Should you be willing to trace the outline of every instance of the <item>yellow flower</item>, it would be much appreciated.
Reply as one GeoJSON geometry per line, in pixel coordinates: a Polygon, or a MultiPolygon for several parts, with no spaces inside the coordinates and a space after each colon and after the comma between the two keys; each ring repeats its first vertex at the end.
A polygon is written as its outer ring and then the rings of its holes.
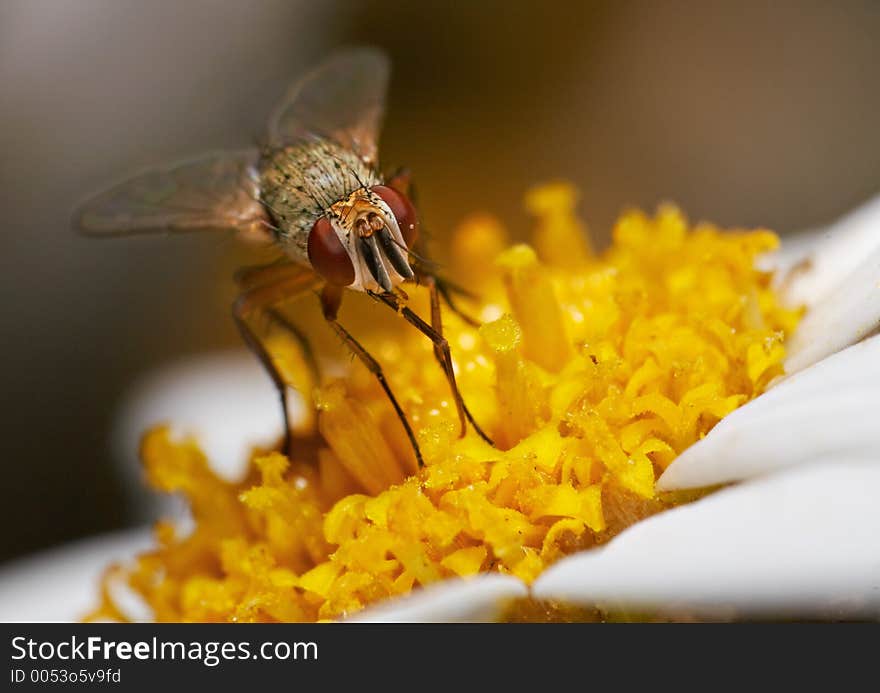
{"type": "MultiPolygon", "coordinates": [[[[561,557],[605,543],[634,522],[694,497],[657,491],[656,480],[681,452],[704,437],[722,417],[761,394],[783,372],[784,342],[798,324],[798,311],[781,306],[767,273],[756,268],[756,257],[777,248],[777,239],[770,231],[722,231],[708,224],[691,225],[675,207],[664,206],[652,217],[633,210],[616,222],[611,248],[595,256],[574,211],[576,195],[561,182],[533,190],[526,200],[537,221],[534,245],[509,245],[498,221],[478,216],[463,223],[451,244],[455,277],[480,299],[464,308],[484,322],[478,329],[446,311],[443,326],[453,351],[458,382],[475,417],[492,433],[495,449],[471,433],[459,439],[455,409],[429,343],[403,325],[380,325],[361,339],[387,367],[387,375],[415,429],[427,464],[419,470],[400,423],[371,374],[354,364],[343,378],[323,383],[312,396],[319,411],[316,428],[299,433],[292,461],[277,453],[255,452],[246,480],[234,484],[217,478],[193,439],[174,439],[164,427],[147,433],[141,452],[151,483],[161,490],[184,493],[190,504],[195,527],[180,535],[163,524],[156,549],[142,555],[127,575],[128,583],[146,600],[157,620],[308,620],[345,618],[370,605],[446,579],[488,572],[512,575],[528,585],[561,557]]],[[[305,366],[295,348],[279,335],[271,346],[293,381],[302,381],[305,366]]],[[[108,596],[93,616],[119,616],[108,596]]],[[[426,296],[414,290],[410,303],[419,313],[426,310],[426,296]]]]}

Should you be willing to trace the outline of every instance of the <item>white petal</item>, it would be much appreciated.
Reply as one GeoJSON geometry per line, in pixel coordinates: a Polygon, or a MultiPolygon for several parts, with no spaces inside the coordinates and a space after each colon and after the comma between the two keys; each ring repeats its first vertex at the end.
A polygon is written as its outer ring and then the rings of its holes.
{"type": "Polygon", "coordinates": [[[726,615],[811,616],[834,617],[880,617],[880,503],[876,502],[880,481],[880,464],[839,460],[831,464],[811,466],[748,482],[640,522],[602,548],[572,556],[549,568],[532,586],[537,598],[621,608],[661,609],[679,613],[692,609],[726,615]]]}
{"type": "Polygon", "coordinates": [[[701,487],[742,480],[785,467],[809,462],[818,458],[832,460],[841,455],[870,456],[880,445],[880,432],[877,415],[880,410],[880,337],[874,337],[851,347],[785,380],[764,394],[734,411],[719,422],[706,437],[683,452],[668,468],[656,484],[660,490],[701,487]]]}
{"type": "MultiPolygon", "coordinates": [[[[281,414],[277,394],[271,381],[254,356],[243,350],[202,355],[176,363],[150,375],[135,387],[122,408],[116,446],[129,460],[130,468],[139,470],[134,458],[143,431],[158,423],[169,422],[176,432],[195,435],[215,471],[228,480],[237,480],[245,473],[250,449],[256,445],[269,445],[278,439],[282,432],[281,414]]],[[[301,401],[296,394],[291,392],[291,421],[300,415],[301,401]]]]}
{"type": "Polygon", "coordinates": [[[785,301],[791,305],[814,305],[844,280],[859,264],[862,260],[880,248],[880,196],[877,196],[849,213],[827,228],[806,232],[784,239],[781,250],[768,258],[772,266],[779,270],[780,285],[785,301]]]}
{"type": "Polygon", "coordinates": [[[809,283],[802,281],[814,266],[812,258],[815,251],[831,238],[831,232],[826,228],[799,231],[792,235],[783,237],[779,248],[775,251],[759,256],[756,261],[757,267],[763,271],[774,272],[774,287],[793,305],[803,305],[818,299],[817,293],[809,290],[809,283]],[[806,298],[800,295],[802,290],[806,298]]]}
{"type": "Polygon", "coordinates": [[[787,344],[789,355],[785,362],[786,373],[794,373],[874,333],[880,323],[880,252],[876,252],[865,260],[843,283],[809,310],[787,344]]]}
{"type": "Polygon", "coordinates": [[[509,602],[528,595],[527,587],[519,580],[511,576],[495,574],[481,574],[467,579],[450,579],[415,591],[411,594],[368,609],[349,620],[359,622],[385,623],[392,622],[484,622],[497,620],[509,602]]]}
{"type": "Polygon", "coordinates": [[[7,564],[0,571],[0,622],[62,621],[66,622],[78,620],[98,605],[100,577],[107,566],[114,562],[127,560],[153,545],[151,530],[146,529],[125,531],[80,541],[7,564]]]}
{"type": "Polygon", "coordinates": [[[788,301],[796,303],[797,296],[815,298],[801,323],[787,345],[789,355],[785,364],[786,372],[794,373],[862,339],[876,331],[880,322],[880,197],[833,227],[830,241],[820,245],[811,255],[812,261],[820,264],[812,270],[805,271],[803,279],[795,280],[788,301]],[[814,281],[812,286],[806,285],[811,275],[814,281]]]}

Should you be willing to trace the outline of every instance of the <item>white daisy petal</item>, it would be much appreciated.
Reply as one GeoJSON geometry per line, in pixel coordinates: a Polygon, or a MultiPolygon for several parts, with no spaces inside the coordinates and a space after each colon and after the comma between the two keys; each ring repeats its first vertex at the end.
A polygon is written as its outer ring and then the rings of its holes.
{"type": "Polygon", "coordinates": [[[874,333],[880,324],[880,251],[870,256],[839,286],[809,310],[787,344],[788,356],[785,362],[786,373],[794,373],[874,333]]]}
{"type": "Polygon", "coordinates": [[[787,345],[789,355],[785,364],[786,372],[794,373],[862,339],[876,331],[880,322],[880,197],[858,210],[830,230],[832,234],[830,240],[821,244],[810,254],[810,261],[817,266],[803,271],[800,279],[793,275],[791,289],[786,291],[786,301],[794,305],[803,299],[811,307],[787,345]]]}
{"type": "Polygon", "coordinates": [[[0,572],[0,622],[76,621],[95,608],[99,599],[100,578],[105,569],[114,562],[129,560],[154,544],[151,531],[147,529],[125,531],[77,542],[4,565],[0,572]]]}
{"type": "MultiPolygon", "coordinates": [[[[146,429],[159,423],[171,423],[175,432],[194,435],[210,461],[213,469],[228,480],[237,480],[245,473],[250,449],[255,445],[268,446],[278,439],[282,432],[281,413],[275,388],[255,357],[243,350],[238,350],[197,356],[169,366],[149,376],[135,387],[122,408],[116,448],[130,457],[138,448],[138,441],[146,429]]],[[[296,420],[301,411],[301,399],[291,391],[291,421],[296,420]]],[[[132,459],[130,468],[140,470],[132,459]]]]}
{"type": "Polygon", "coordinates": [[[668,468],[657,482],[660,490],[702,487],[746,479],[778,469],[823,458],[830,461],[841,455],[872,456],[880,439],[875,412],[880,411],[880,337],[873,337],[828,358],[784,381],[756,399],[737,409],[720,421],[705,438],[684,451],[668,468]]]}
{"type": "Polygon", "coordinates": [[[511,576],[495,574],[483,574],[467,579],[450,579],[415,591],[411,594],[368,609],[349,620],[359,622],[385,623],[390,622],[484,622],[497,620],[509,601],[528,596],[528,590],[524,583],[511,576]]]}
{"type": "Polygon", "coordinates": [[[602,548],[568,557],[551,567],[533,585],[533,594],[539,598],[625,609],[634,607],[683,613],[690,609],[725,615],[827,617],[880,617],[880,542],[877,538],[880,510],[876,497],[880,482],[880,458],[868,461],[838,459],[832,464],[805,467],[735,486],[636,524],[602,548]]]}
{"type": "Polygon", "coordinates": [[[849,213],[827,228],[804,232],[783,240],[781,250],[761,261],[779,272],[778,285],[786,302],[792,305],[814,305],[838,285],[867,257],[880,248],[880,196],[877,196],[849,213]]]}
{"type": "Polygon", "coordinates": [[[832,237],[830,230],[825,228],[800,231],[790,236],[783,237],[780,247],[775,251],[761,255],[756,260],[756,266],[762,271],[775,273],[773,280],[776,289],[789,304],[796,305],[804,305],[814,302],[820,295],[818,291],[811,291],[809,282],[803,281],[814,267],[813,258],[814,252],[832,237]],[[802,292],[806,297],[801,296],[802,292]]]}

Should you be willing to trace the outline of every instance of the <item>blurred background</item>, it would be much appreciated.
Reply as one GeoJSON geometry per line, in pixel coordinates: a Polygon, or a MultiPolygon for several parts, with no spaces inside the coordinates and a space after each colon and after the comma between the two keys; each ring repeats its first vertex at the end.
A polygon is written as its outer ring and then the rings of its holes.
{"type": "Polygon", "coordinates": [[[389,51],[395,65],[381,152],[389,167],[405,163],[415,173],[422,211],[442,247],[443,234],[471,211],[488,210],[500,216],[517,235],[529,228],[521,202],[525,188],[549,178],[568,178],[582,190],[582,211],[599,246],[620,209],[674,200],[692,217],[729,225],[763,225],[784,233],[823,224],[880,191],[880,2],[572,2],[511,0],[462,3],[443,2],[298,0],[137,2],[133,0],[4,0],[0,5],[0,241],[3,339],[0,456],[4,494],[0,509],[0,561],[65,541],[136,522],[119,451],[110,441],[114,418],[132,383],[162,364],[239,343],[228,314],[234,291],[229,275],[244,256],[231,240],[203,236],[96,241],[77,237],[68,228],[69,211],[81,197],[135,169],[212,149],[250,145],[261,135],[266,115],[291,80],[338,45],[372,42],[389,51]]]}

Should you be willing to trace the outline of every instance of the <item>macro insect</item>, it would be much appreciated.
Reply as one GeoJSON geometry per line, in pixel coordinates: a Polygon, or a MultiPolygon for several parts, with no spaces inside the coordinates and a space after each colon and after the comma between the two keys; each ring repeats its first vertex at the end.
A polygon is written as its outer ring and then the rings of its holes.
{"type": "Polygon", "coordinates": [[[84,235],[105,236],[194,231],[234,231],[250,236],[261,234],[283,251],[283,260],[242,270],[237,277],[241,292],[231,311],[244,341],[268,372],[278,392],[285,424],[284,451],[290,451],[287,385],[253,325],[254,318],[264,314],[301,340],[305,338],[278,309],[279,304],[318,291],[324,318],[349,349],[377,378],[405,429],[420,466],[424,463],[411,427],[379,364],[336,319],[345,291],[360,291],[396,312],[433,342],[434,352],[452,391],[463,435],[468,421],[482,438],[492,443],[474,420],[457,387],[450,350],[442,332],[441,299],[457,313],[449,288],[415,249],[419,239],[419,219],[410,198],[408,174],[402,172],[386,180],[378,168],[377,145],[390,69],[388,58],[377,49],[364,48],[338,53],[294,84],[269,117],[267,144],[239,151],[213,153],[163,168],[150,170],[122,182],[87,200],[75,214],[74,224],[84,235]],[[406,306],[406,295],[399,285],[409,282],[424,284],[430,292],[430,323],[406,306]]]}

